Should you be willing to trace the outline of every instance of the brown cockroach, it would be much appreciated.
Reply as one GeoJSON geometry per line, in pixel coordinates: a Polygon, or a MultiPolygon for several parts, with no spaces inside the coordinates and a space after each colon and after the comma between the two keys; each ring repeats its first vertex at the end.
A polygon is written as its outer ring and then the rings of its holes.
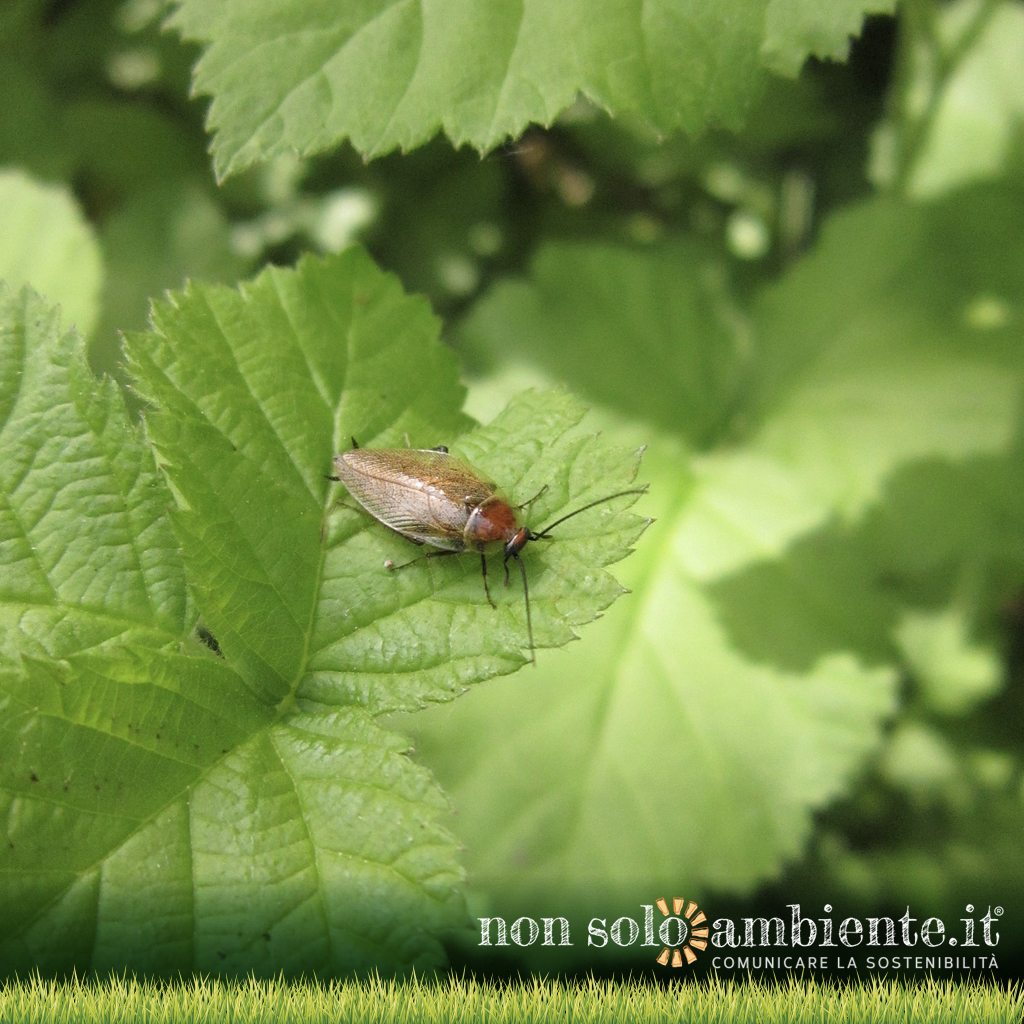
{"type": "Polygon", "coordinates": [[[487,582],[486,553],[502,548],[506,586],[509,581],[508,560],[513,559],[519,566],[523,581],[530,655],[535,665],[534,645],[526,569],[519,554],[530,541],[549,539],[551,530],[565,521],[596,506],[619,497],[645,493],[647,486],[619,491],[588,503],[536,532],[518,522],[517,511],[532,504],[545,488],[522,506],[512,506],[494,484],[442,446],[431,449],[361,449],[353,438],[353,449],[334,457],[335,475],[329,478],[341,482],[364,510],[381,523],[414,543],[437,548],[436,556],[472,551],[479,552],[486,599],[494,608],[487,582]]]}

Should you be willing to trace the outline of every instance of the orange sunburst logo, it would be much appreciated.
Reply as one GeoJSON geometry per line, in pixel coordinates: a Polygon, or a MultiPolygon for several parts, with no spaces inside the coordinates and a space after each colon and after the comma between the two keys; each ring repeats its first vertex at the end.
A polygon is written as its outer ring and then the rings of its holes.
{"type": "MultiPolygon", "coordinates": [[[[687,964],[692,964],[696,959],[696,950],[702,951],[706,948],[708,933],[705,914],[700,912],[697,904],[691,900],[686,906],[685,912],[681,913],[686,902],[683,898],[673,897],[671,915],[665,898],[660,898],[655,902],[664,917],[678,922],[678,938],[669,945],[664,946],[657,958],[657,962],[664,967],[671,960],[671,967],[676,968],[681,967],[685,956],[687,964]]],[[[659,932],[663,942],[669,943],[666,919],[659,932]]]]}

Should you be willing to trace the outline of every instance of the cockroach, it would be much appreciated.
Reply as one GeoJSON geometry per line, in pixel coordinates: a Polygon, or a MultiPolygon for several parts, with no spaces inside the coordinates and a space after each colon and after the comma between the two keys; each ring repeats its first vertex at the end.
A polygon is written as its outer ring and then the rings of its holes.
{"type": "Polygon", "coordinates": [[[441,446],[431,449],[362,449],[353,437],[353,449],[334,456],[335,475],[329,478],[341,482],[362,508],[377,521],[416,544],[439,548],[425,557],[448,555],[472,551],[479,552],[486,599],[494,607],[488,587],[486,553],[502,548],[506,586],[509,582],[509,559],[516,561],[522,575],[531,661],[536,665],[527,576],[520,554],[529,541],[549,539],[552,530],[574,516],[619,497],[646,493],[646,486],[619,491],[589,503],[561,517],[537,532],[518,522],[517,511],[530,505],[547,487],[521,506],[511,506],[495,484],[441,446]]]}

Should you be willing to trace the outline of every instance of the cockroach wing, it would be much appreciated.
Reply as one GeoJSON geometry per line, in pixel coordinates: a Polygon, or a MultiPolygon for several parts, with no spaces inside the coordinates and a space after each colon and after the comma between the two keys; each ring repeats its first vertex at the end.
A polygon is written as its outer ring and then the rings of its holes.
{"type": "Polygon", "coordinates": [[[496,494],[496,486],[484,479],[464,462],[444,452],[412,449],[354,449],[334,457],[334,463],[337,476],[355,500],[371,515],[387,527],[416,542],[451,551],[462,551],[466,545],[464,533],[470,512],[479,504],[496,494]]]}

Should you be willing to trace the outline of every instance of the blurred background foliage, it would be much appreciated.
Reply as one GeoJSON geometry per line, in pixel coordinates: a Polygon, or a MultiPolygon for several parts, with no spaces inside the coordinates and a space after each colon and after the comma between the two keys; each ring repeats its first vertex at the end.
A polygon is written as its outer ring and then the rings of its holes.
{"type": "MultiPolygon", "coordinates": [[[[189,279],[235,282],[262,266],[360,243],[409,290],[427,294],[463,362],[473,415],[488,420],[520,387],[563,382],[595,407],[594,426],[650,447],[644,470],[656,523],[620,576],[635,592],[569,652],[543,655],[540,669],[479,687],[465,699],[400,721],[452,797],[469,872],[471,908],[478,914],[615,916],[664,895],[696,898],[712,917],[831,904],[858,917],[884,912],[959,919],[966,904],[1002,906],[1000,963],[1024,966],[1024,461],[1020,431],[1021,336],[1024,310],[1024,3],[914,0],[893,16],[868,17],[845,62],[810,60],[797,78],[769,77],[742,130],[660,135],[638,116],[610,117],[581,98],[548,128],[535,127],[483,156],[442,138],[367,162],[348,144],[309,159],[281,154],[216,183],[203,126],[206,101],[188,95],[200,48],[163,29],[161,0],[8,0],[0,9],[0,274],[56,298],[89,339],[93,368],[121,379],[120,332],[144,327],[149,300],[189,279]]],[[[560,961],[535,948],[500,963],[469,946],[452,953],[478,968],[597,966],[585,948],[560,961]]]]}

